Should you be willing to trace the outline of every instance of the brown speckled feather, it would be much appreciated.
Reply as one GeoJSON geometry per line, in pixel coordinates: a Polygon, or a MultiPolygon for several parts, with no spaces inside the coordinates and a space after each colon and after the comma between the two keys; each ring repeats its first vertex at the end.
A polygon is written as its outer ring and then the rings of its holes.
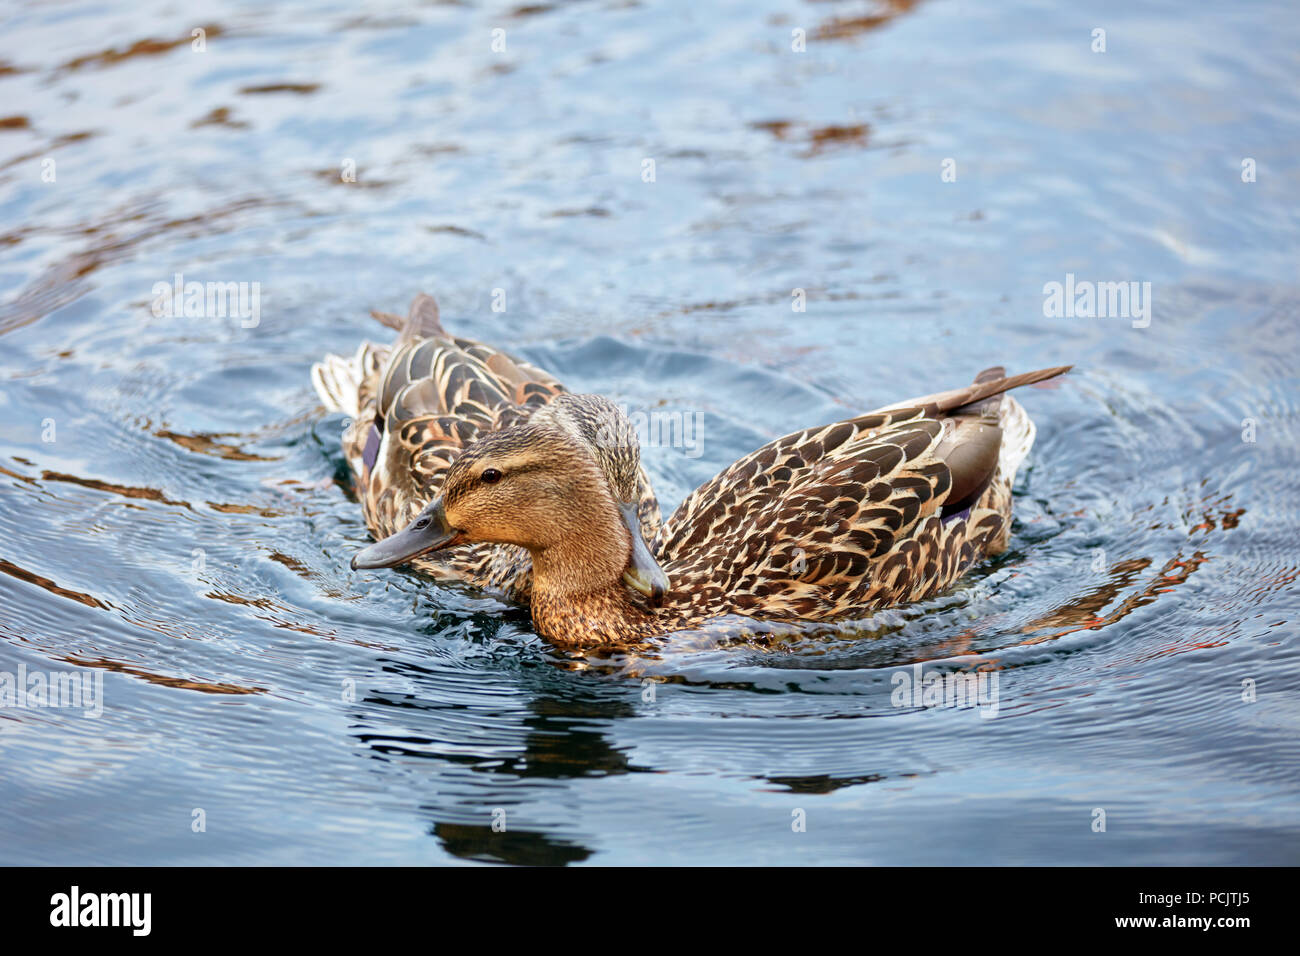
{"type": "Polygon", "coordinates": [[[735,614],[771,620],[826,621],[922,598],[946,586],[983,553],[1002,527],[1003,516],[985,509],[943,523],[939,512],[953,482],[949,468],[933,454],[944,435],[943,424],[917,408],[865,416],[786,436],[745,457],[690,495],[667,521],[651,548],[674,585],[663,607],[652,612],[654,631],[694,628],[712,619],[735,614]]]}
{"type": "Polygon", "coordinates": [[[1050,378],[1067,370],[1058,367],[1007,379],[1001,369],[989,369],[968,386],[833,424],[784,436],[745,456],[691,494],[663,526],[651,549],[673,583],[661,608],[647,608],[610,588],[593,595],[588,607],[534,606],[534,618],[551,639],[570,645],[629,644],[669,632],[703,628],[738,616],[771,621],[835,621],[930,597],[951,585],[978,560],[1006,549],[1010,529],[1012,481],[1034,438],[1033,424],[1005,389],[1050,378]]]}
{"type": "MultiPolygon", "coordinates": [[[[439,491],[450,463],[476,438],[520,423],[567,390],[547,373],[497,348],[448,334],[441,325],[436,304],[430,295],[417,296],[406,319],[385,313],[373,313],[380,322],[401,332],[393,346],[363,345],[351,362],[331,356],[312,371],[318,390],[329,407],[354,414],[343,436],[343,447],[369,531],[380,540],[408,523],[439,491]],[[373,458],[367,462],[367,445],[373,458]]],[[[515,546],[474,543],[413,560],[412,566],[433,576],[500,591],[507,599],[527,603],[531,582],[531,561],[526,551],[515,546]]],[[[643,532],[649,541],[659,528],[660,511],[648,478],[642,469],[636,475],[643,532]]]]}
{"type": "Polygon", "coordinates": [[[972,384],[779,438],[737,461],[691,494],[662,526],[650,484],[638,463],[633,490],[617,447],[635,447],[634,434],[606,399],[568,395],[551,376],[501,351],[444,333],[431,299],[419,297],[406,321],[379,316],[401,332],[392,349],[364,345],[352,362],[330,356],[312,371],[325,404],[354,415],[343,443],[371,531],[381,539],[404,527],[438,492],[446,492],[421,521],[441,520],[448,549],[417,561],[417,568],[529,600],[538,632],[563,646],[631,645],[676,631],[728,628],[764,621],[831,622],[930,597],[953,583],[977,561],[1006,549],[1011,521],[1011,484],[1034,439],[1034,425],[1008,390],[1061,375],[1067,366],[1007,377],[1001,367],[983,371],[972,384]],[[643,534],[670,584],[662,603],[655,605],[625,587],[627,537],[617,502],[635,500],[643,534]],[[455,543],[475,539],[527,542],[537,558],[511,545],[455,543]],[[501,461],[504,469],[484,469],[483,458],[501,461]]]}

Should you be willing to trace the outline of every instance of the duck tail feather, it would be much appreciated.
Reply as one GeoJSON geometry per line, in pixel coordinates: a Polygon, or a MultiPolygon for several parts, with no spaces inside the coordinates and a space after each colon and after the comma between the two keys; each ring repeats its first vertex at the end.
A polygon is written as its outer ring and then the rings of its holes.
{"type": "Polygon", "coordinates": [[[370,315],[375,319],[385,326],[395,331],[402,331],[407,321],[396,314],[384,312],[379,310],[371,310],[370,315]]]}
{"type": "Polygon", "coordinates": [[[376,370],[378,357],[374,347],[364,342],[351,359],[332,354],[326,355],[322,360],[312,366],[311,377],[314,388],[328,412],[340,412],[356,421],[359,417],[361,383],[376,370]]]}
{"type": "Polygon", "coordinates": [[[449,337],[440,320],[440,311],[435,299],[430,294],[418,293],[412,302],[408,315],[404,318],[395,314],[377,310],[371,310],[370,315],[383,325],[400,333],[397,344],[402,345],[432,337],[449,337]]]}
{"type": "Polygon", "coordinates": [[[440,311],[434,297],[425,293],[418,293],[413,301],[399,339],[399,345],[434,337],[448,338],[448,336],[440,321],[440,311]]]}
{"type": "MultiPolygon", "coordinates": [[[[978,381],[963,388],[928,396],[924,403],[934,405],[937,411],[949,413],[977,404],[983,400],[1023,386],[1033,384],[1054,378],[1071,370],[1073,366],[1058,366],[1019,374],[1015,376],[992,378],[986,381],[978,381]]],[[[989,372],[997,371],[991,368],[989,372]]]]}
{"type": "MultiPolygon", "coordinates": [[[[954,409],[951,414],[955,416],[970,416],[977,417],[994,424],[998,422],[1000,414],[1002,398],[1004,393],[1000,392],[988,397],[954,409]]],[[[1005,367],[995,366],[981,371],[974,379],[974,385],[982,385],[1002,379],[1006,377],[1005,367]]]]}
{"type": "Polygon", "coordinates": [[[1006,377],[1000,367],[987,369],[979,375],[974,383],[965,387],[914,398],[891,404],[875,411],[882,412],[907,408],[928,408],[932,414],[949,413],[1018,387],[1047,380],[1070,371],[1073,366],[1059,366],[1006,377]]]}

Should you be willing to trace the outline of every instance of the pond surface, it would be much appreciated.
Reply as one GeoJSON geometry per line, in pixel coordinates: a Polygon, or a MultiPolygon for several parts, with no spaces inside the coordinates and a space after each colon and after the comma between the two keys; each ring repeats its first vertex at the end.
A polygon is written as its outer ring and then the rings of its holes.
{"type": "Polygon", "coordinates": [[[1300,728],[1297,582],[1300,26],[1291,4],[889,2],[260,4],[8,3],[0,47],[0,673],[86,679],[97,707],[0,707],[0,863],[1030,863],[1300,863],[1300,728]],[[313,360],[389,334],[366,313],[404,310],[418,291],[434,292],[453,331],[514,349],[578,389],[701,422],[698,446],[651,445],[644,454],[665,506],[770,437],[967,381],[983,367],[1077,366],[1063,382],[1021,393],[1039,438],[1018,483],[1013,547],[941,598],[846,629],[757,646],[669,647],[650,661],[576,660],[547,647],[520,610],[404,572],[351,573],[347,560],[368,538],[338,447],[342,417],[323,413],[308,379],[313,360]],[[155,285],[183,281],[259,284],[256,316],[158,315],[155,285]],[[996,673],[996,708],[895,700],[898,677],[923,673],[996,673]],[[1050,315],[1049,282],[1137,282],[1130,315],[1050,315]]]}

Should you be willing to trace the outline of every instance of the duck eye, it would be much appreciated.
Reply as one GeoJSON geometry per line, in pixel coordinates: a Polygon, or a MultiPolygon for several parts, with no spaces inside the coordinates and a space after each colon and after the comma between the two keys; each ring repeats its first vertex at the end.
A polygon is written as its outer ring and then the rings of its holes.
{"type": "Polygon", "coordinates": [[[483,471],[480,476],[481,481],[486,484],[496,484],[502,477],[502,472],[494,468],[488,468],[483,471]]]}

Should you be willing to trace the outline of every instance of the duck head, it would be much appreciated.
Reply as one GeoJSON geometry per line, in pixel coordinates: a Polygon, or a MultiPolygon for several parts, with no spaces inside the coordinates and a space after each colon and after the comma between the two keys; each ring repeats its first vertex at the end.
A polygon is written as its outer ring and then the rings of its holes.
{"type": "Polygon", "coordinates": [[[600,396],[562,395],[533,415],[528,422],[488,434],[465,449],[449,467],[440,493],[405,528],[357,553],[351,561],[354,569],[391,567],[462,542],[490,542],[522,546],[553,570],[551,583],[597,586],[611,575],[657,603],[663,599],[671,584],[644,541],[639,515],[640,487],[639,445],[634,429],[615,405],[600,396]]]}

